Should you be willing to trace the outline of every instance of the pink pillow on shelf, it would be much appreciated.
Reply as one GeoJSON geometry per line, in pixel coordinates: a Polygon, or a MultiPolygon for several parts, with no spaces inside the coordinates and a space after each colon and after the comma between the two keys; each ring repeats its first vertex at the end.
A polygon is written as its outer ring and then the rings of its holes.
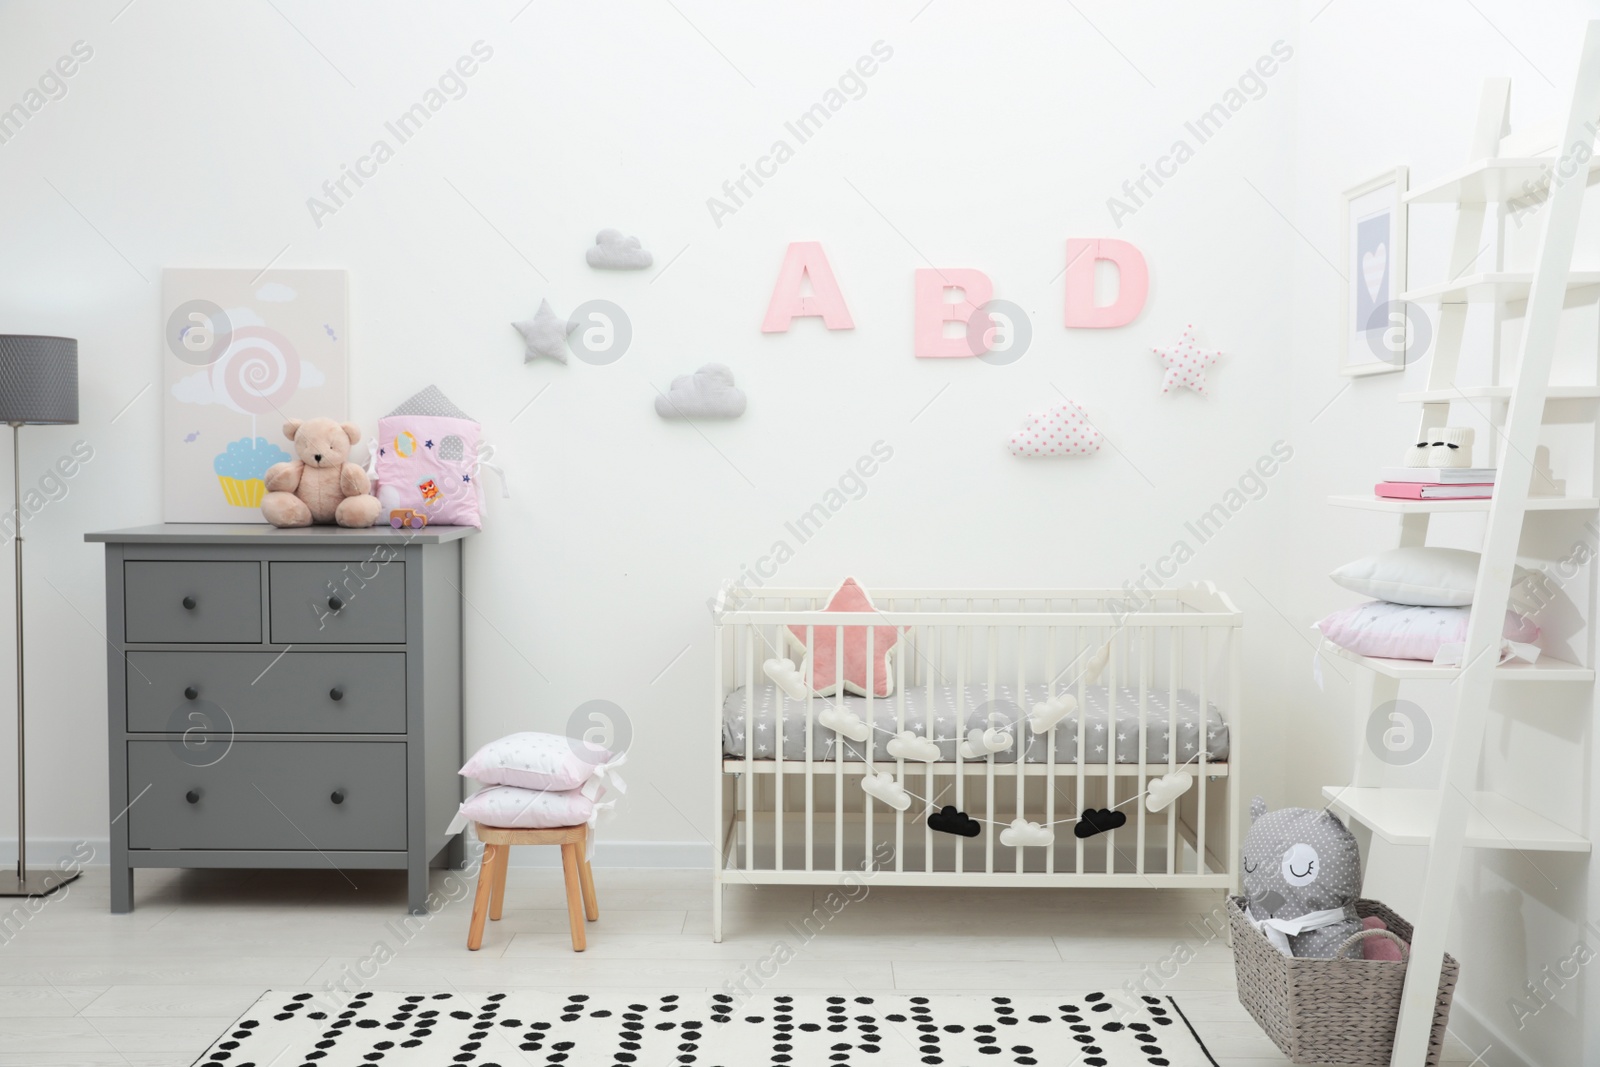
{"type": "MultiPolygon", "coordinates": [[[[1374,601],[1335,612],[1314,625],[1329,641],[1355,654],[1383,658],[1435,661],[1443,647],[1463,645],[1471,608],[1465,607],[1421,607],[1374,601]]],[[[1540,637],[1540,627],[1508,610],[1502,635],[1505,641],[1530,644],[1540,637]]]]}
{"type": "Polygon", "coordinates": [[[532,790],[566,791],[583,787],[596,775],[603,777],[622,762],[622,758],[580,739],[540,732],[523,732],[506,736],[482,746],[457,773],[488,785],[512,786],[532,790]]]}

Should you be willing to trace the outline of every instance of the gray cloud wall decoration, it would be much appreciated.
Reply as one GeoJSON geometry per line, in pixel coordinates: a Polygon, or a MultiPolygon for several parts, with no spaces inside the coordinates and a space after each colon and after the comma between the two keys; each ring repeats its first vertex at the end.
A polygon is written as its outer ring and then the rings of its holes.
{"type": "Polygon", "coordinates": [[[744,413],[747,401],[745,393],[735,386],[733,373],[726,365],[709,362],[690,375],[679,376],[673,380],[666,393],[655,397],[656,414],[664,418],[737,418],[744,413]]]}
{"type": "Polygon", "coordinates": [[[614,229],[609,228],[600,230],[595,239],[595,244],[586,250],[585,257],[588,264],[593,268],[615,270],[639,270],[647,268],[653,263],[653,254],[643,248],[639,238],[625,235],[614,229]]]}

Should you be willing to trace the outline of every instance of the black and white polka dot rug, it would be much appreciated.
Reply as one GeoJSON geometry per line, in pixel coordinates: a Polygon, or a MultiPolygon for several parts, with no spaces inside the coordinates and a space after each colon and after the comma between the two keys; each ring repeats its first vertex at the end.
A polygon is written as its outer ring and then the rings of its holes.
{"type": "Polygon", "coordinates": [[[1218,1067],[1172,997],[1097,992],[1077,997],[1002,997],[888,995],[760,995],[737,999],[724,994],[647,995],[603,992],[567,994],[526,992],[413,994],[373,992],[338,999],[307,993],[268,992],[196,1061],[196,1067],[403,1067],[407,1065],[493,1067],[761,1067],[890,1067],[1081,1064],[1085,1067],[1218,1067]]]}

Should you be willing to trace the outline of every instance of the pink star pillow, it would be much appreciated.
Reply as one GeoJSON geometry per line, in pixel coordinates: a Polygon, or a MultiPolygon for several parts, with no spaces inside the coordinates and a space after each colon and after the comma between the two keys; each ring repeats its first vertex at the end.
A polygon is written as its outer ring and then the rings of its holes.
{"type": "MultiPolygon", "coordinates": [[[[814,693],[825,696],[839,692],[841,677],[844,690],[857,695],[868,696],[868,673],[867,626],[816,626],[812,627],[811,682],[814,693]],[[843,670],[837,669],[838,632],[843,629],[843,670]]],[[[869,627],[872,632],[871,675],[873,697],[887,697],[893,693],[894,680],[890,654],[898,639],[897,628],[887,625],[869,627]]],[[[867,592],[852,578],[846,578],[830,598],[823,610],[829,612],[873,612],[875,608],[867,592]]],[[[790,625],[785,632],[790,645],[803,656],[806,649],[806,626],[790,625]]]]}
{"type": "Polygon", "coordinates": [[[1187,388],[1202,395],[1207,395],[1206,371],[1223,355],[1221,351],[1200,349],[1195,339],[1193,326],[1188,324],[1183,332],[1178,344],[1167,348],[1153,348],[1166,368],[1162,392],[1167,394],[1177,388],[1187,388]]]}
{"type": "Polygon", "coordinates": [[[1031,413],[1025,418],[1022,428],[1011,435],[1009,444],[1012,455],[1022,457],[1065,456],[1088,456],[1100,450],[1103,436],[1090,422],[1085,410],[1070,400],[1063,400],[1042,413],[1031,413]]]}

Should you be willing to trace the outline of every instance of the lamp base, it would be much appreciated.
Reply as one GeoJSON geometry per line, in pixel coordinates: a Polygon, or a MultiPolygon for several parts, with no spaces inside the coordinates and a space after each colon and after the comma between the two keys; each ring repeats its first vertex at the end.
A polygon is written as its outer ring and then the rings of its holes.
{"type": "Polygon", "coordinates": [[[27,870],[19,880],[14,867],[0,871],[0,898],[24,898],[44,897],[77,879],[81,872],[52,870],[27,870]]]}

